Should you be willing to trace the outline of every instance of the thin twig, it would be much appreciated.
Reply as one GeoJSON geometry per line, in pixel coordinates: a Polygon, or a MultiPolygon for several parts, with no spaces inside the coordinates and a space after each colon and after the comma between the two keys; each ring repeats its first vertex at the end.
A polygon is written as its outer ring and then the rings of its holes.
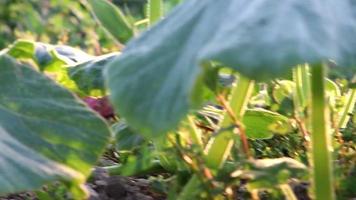
{"type": "Polygon", "coordinates": [[[295,116],[294,115],[294,120],[296,121],[298,128],[302,133],[304,138],[305,143],[306,141],[306,145],[309,149],[310,143],[310,134],[305,125],[304,121],[302,121],[299,117],[295,116]]]}

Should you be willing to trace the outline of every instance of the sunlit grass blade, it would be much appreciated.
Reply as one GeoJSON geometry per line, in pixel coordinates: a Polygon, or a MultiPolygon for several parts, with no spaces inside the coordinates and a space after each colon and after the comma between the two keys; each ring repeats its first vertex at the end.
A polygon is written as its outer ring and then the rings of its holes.
{"type": "Polygon", "coordinates": [[[294,104],[297,116],[298,114],[299,116],[297,117],[302,117],[304,116],[303,112],[307,105],[310,98],[310,82],[309,71],[309,67],[306,63],[305,65],[301,65],[293,69],[293,81],[295,82],[296,86],[294,94],[294,104]]]}
{"type": "Polygon", "coordinates": [[[346,96],[345,106],[343,107],[341,112],[340,113],[339,121],[338,126],[338,128],[346,128],[346,126],[351,116],[349,115],[353,112],[356,102],[356,89],[350,89],[346,96]]]}

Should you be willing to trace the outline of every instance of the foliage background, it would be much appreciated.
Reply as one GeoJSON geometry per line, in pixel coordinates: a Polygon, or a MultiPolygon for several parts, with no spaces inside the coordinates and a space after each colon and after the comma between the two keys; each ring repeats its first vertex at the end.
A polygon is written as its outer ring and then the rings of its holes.
{"type": "MultiPolygon", "coordinates": [[[[110,36],[106,34],[102,28],[97,24],[85,5],[85,1],[65,0],[0,0],[0,50],[13,43],[17,39],[28,39],[41,42],[55,44],[64,44],[80,48],[91,54],[97,55],[109,52],[115,51],[117,48],[110,36]]],[[[144,7],[146,0],[114,0],[112,2],[121,7],[124,12],[129,15],[132,21],[143,18],[145,10],[144,7]]]]}

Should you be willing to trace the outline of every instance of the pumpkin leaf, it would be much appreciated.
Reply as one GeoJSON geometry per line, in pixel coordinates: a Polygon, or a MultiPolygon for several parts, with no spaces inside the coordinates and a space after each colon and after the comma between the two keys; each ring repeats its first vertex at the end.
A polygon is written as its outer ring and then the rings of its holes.
{"type": "Polygon", "coordinates": [[[104,81],[103,72],[106,65],[109,62],[114,58],[117,53],[108,54],[96,57],[94,59],[66,68],[68,72],[69,78],[75,82],[79,90],[80,90],[85,94],[91,96],[104,96],[106,93],[106,89],[104,81]]]}
{"type": "Polygon", "coordinates": [[[354,67],[356,62],[356,5],[353,1],[311,0],[291,0],[287,1],[263,0],[256,1],[244,0],[227,0],[223,1],[209,0],[190,0],[183,3],[174,10],[163,20],[137,38],[129,42],[122,55],[113,61],[108,68],[106,75],[111,93],[111,100],[116,108],[132,127],[136,127],[144,134],[148,136],[156,136],[161,135],[174,128],[193,106],[203,103],[192,100],[192,96],[197,96],[195,87],[200,80],[203,69],[199,66],[208,61],[213,60],[236,70],[249,78],[259,80],[272,78],[289,72],[291,68],[297,65],[306,63],[315,64],[331,59],[341,66],[354,67]]]}
{"type": "Polygon", "coordinates": [[[248,109],[245,114],[243,118],[243,122],[246,127],[246,134],[249,138],[254,139],[267,139],[273,137],[274,133],[281,134],[285,134],[291,131],[293,127],[292,127],[288,118],[280,114],[270,111],[263,109],[248,109]]]}
{"type": "Polygon", "coordinates": [[[109,139],[110,132],[104,120],[92,111],[82,102],[67,90],[59,86],[50,79],[36,71],[29,66],[21,64],[6,55],[0,55],[0,150],[0,195],[38,188],[44,184],[57,180],[64,180],[73,184],[81,184],[90,173],[93,166],[103,151],[109,139]]]}

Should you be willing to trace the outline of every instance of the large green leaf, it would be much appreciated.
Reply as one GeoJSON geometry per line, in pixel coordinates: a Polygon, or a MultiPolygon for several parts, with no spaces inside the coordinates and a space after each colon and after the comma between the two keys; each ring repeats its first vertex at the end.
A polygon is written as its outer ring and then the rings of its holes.
{"type": "MultiPolygon", "coordinates": [[[[189,40],[190,29],[195,26],[194,15],[187,18],[185,15],[181,14],[177,16],[173,15],[174,20],[163,21],[163,25],[169,23],[169,28],[166,30],[182,30],[185,34],[163,34],[160,24],[129,44],[124,54],[112,62],[106,72],[106,76],[111,94],[111,99],[118,112],[124,116],[130,126],[139,129],[139,132],[148,136],[157,136],[174,127],[178,124],[180,119],[188,112],[189,107],[193,104],[199,104],[199,102],[192,102],[193,91],[198,92],[200,90],[194,90],[197,80],[201,83],[203,79],[199,77],[200,69],[194,59],[198,52],[199,47],[205,43],[207,38],[203,36],[204,40],[199,39],[193,43],[197,44],[191,46],[187,45],[186,51],[182,52],[181,45],[181,41],[189,40]],[[180,23],[181,19],[184,23],[180,23]]],[[[191,13],[198,13],[200,10],[193,9],[191,13]]]]}
{"type": "Polygon", "coordinates": [[[85,177],[90,173],[91,168],[95,163],[106,145],[110,134],[108,127],[105,122],[82,102],[65,89],[57,85],[47,77],[35,71],[29,66],[20,64],[6,55],[0,55],[0,162],[0,194],[37,188],[42,185],[51,181],[64,179],[68,181],[73,179],[78,183],[83,182],[85,177]]]}
{"type": "Polygon", "coordinates": [[[192,104],[200,103],[191,101],[191,97],[197,90],[193,89],[200,77],[202,69],[198,66],[203,62],[209,60],[215,60],[237,70],[248,77],[254,79],[264,79],[274,77],[289,71],[291,67],[308,62],[312,64],[331,59],[344,66],[356,66],[356,42],[354,38],[356,34],[356,7],[354,1],[346,0],[342,1],[324,0],[290,0],[286,1],[276,0],[226,0],[222,1],[210,0],[188,0],[178,7],[165,19],[139,37],[129,43],[121,56],[111,64],[107,72],[107,78],[112,94],[112,100],[117,109],[127,120],[129,124],[142,130],[141,132],[152,135],[162,133],[176,126],[178,122],[188,111],[192,104]]]}

